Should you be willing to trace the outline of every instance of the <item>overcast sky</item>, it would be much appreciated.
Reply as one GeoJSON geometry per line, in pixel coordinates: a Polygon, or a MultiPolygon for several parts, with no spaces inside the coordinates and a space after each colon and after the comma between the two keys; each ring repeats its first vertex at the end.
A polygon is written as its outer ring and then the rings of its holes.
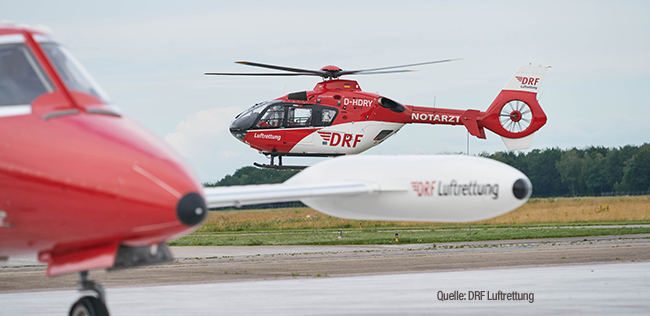
{"type": "MultiPolygon", "coordinates": [[[[415,73],[349,77],[357,81],[364,90],[381,94],[405,104],[432,106],[435,97],[437,107],[486,109],[517,68],[527,63],[551,65],[537,97],[548,116],[548,122],[535,136],[531,149],[637,145],[650,141],[650,1],[235,1],[16,1],[0,0],[0,20],[48,27],[55,37],[66,44],[125,113],[152,130],[187,158],[203,181],[215,181],[241,167],[268,160],[229,134],[228,126],[236,114],[257,102],[272,99],[293,91],[311,90],[318,81],[317,77],[205,77],[204,72],[233,72],[256,71],[233,63],[242,60],[313,69],[332,64],[345,69],[372,68],[452,58],[464,58],[456,62],[418,67],[415,73]]],[[[398,134],[363,154],[434,154],[466,151],[468,132],[461,126],[406,125],[398,134]]],[[[488,132],[488,140],[470,139],[470,153],[505,151],[505,146],[497,135],[488,132]]],[[[318,159],[295,158],[284,160],[294,164],[310,164],[318,159]]]]}

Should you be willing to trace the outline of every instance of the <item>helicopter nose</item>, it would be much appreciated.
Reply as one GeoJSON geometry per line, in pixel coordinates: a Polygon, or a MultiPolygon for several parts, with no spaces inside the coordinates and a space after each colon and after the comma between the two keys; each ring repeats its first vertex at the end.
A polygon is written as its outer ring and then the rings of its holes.
{"type": "Polygon", "coordinates": [[[205,219],[207,212],[207,207],[205,201],[203,197],[196,193],[188,193],[180,199],[177,205],[176,210],[177,215],[180,221],[184,224],[188,226],[192,226],[196,225],[200,223],[205,219]]]}
{"type": "Polygon", "coordinates": [[[244,142],[244,139],[247,133],[248,132],[239,128],[235,128],[231,127],[230,129],[230,133],[236,138],[241,141],[244,142]]]}

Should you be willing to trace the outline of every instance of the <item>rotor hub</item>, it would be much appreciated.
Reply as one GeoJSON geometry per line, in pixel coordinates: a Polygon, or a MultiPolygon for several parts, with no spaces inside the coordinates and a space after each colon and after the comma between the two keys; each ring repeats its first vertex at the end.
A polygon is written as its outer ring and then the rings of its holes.
{"type": "Polygon", "coordinates": [[[340,75],[343,70],[339,67],[332,65],[327,65],[319,70],[325,74],[321,76],[326,80],[337,79],[340,75]]]}
{"type": "Polygon", "coordinates": [[[333,65],[329,65],[320,69],[321,71],[336,72],[341,71],[343,70],[339,67],[333,65]]]}
{"type": "Polygon", "coordinates": [[[516,110],[510,113],[510,119],[514,122],[519,122],[522,118],[522,113],[516,110]]]}

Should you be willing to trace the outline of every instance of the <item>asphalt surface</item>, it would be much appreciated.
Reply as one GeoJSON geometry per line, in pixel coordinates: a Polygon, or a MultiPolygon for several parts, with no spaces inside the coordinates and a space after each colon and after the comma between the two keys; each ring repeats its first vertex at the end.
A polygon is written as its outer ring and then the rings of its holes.
{"type": "MultiPolygon", "coordinates": [[[[650,301],[646,299],[650,290],[650,235],[615,236],[484,242],[374,246],[172,247],[176,260],[172,264],[110,272],[92,271],[91,278],[105,285],[111,315],[333,315],[487,314],[519,315],[523,312],[548,315],[585,313],[592,315],[609,315],[613,314],[650,315],[650,301]],[[499,291],[505,295],[516,292],[517,300],[499,299],[499,291]],[[485,295],[468,301],[470,292],[485,295]],[[453,300],[455,293],[464,294],[465,300],[453,300]]],[[[77,280],[76,275],[45,278],[45,265],[38,264],[33,257],[16,257],[0,264],[0,315],[66,315],[69,308],[80,295],[74,288],[77,280]]]]}
{"type": "MultiPolygon", "coordinates": [[[[486,269],[603,263],[637,262],[650,261],[650,235],[628,235],[624,236],[610,236],[479,242],[467,242],[432,244],[346,246],[259,246],[237,247],[170,247],[176,259],[171,264],[114,271],[91,271],[91,279],[102,283],[106,288],[154,285],[187,284],[329,277],[356,276],[486,269]]],[[[39,263],[33,257],[19,257],[0,264],[0,293],[27,291],[74,289],[78,277],[74,274],[49,278],[45,277],[45,266],[39,263]]]]}

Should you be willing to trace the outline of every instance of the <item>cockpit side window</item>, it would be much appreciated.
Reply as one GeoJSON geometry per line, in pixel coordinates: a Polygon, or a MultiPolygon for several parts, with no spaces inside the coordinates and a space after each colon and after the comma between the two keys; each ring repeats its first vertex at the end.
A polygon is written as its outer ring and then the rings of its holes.
{"type": "Polygon", "coordinates": [[[337,111],[333,109],[323,108],[321,114],[321,121],[324,126],[328,126],[331,125],[337,113],[337,111]]]}
{"type": "Polygon", "coordinates": [[[286,127],[297,127],[312,126],[312,108],[298,107],[288,107],[286,127]]]}
{"type": "Polygon", "coordinates": [[[281,127],[284,117],[284,105],[275,105],[270,107],[269,107],[262,117],[256,125],[257,128],[277,128],[281,127]]]}
{"type": "Polygon", "coordinates": [[[54,90],[53,86],[36,60],[27,46],[22,44],[6,44],[0,45],[0,106],[15,105],[29,105],[39,96],[43,94],[54,90]]]}

